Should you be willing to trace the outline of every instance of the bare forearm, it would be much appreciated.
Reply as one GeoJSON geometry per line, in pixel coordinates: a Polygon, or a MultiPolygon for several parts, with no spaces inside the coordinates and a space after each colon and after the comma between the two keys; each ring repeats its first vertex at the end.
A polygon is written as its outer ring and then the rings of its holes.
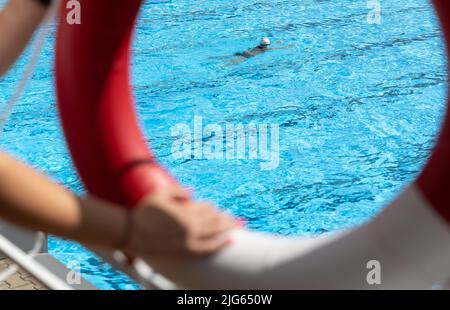
{"type": "Polygon", "coordinates": [[[33,0],[11,0],[0,14],[0,76],[4,74],[14,63],[23,51],[29,42],[35,30],[42,21],[45,16],[46,10],[44,6],[33,0]]]}
{"type": "Polygon", "coordinates": [[[220,213],[210,204],[192,202],[185,190],[177,187],[170,188],[148,195],[132,213],[117,206],[93,198],[79,199],[75,195],[6,155],[0,152],[0,217],[25,227],[57,235],[97,247],[119,248],[134,256],[191,258],[197,256],[209,255],[229,244],[227,231],[236,227],[235,221],[227,215],[220,213]]]}
{"type": "Polygon", "coordinates": [[[33,229],[94,245],[112,247],[116,246],[123,236],[126,222],[125,217],[125,211],[92,198],[82,199],[27,167],[4,154],[0,152],[0,217],[20,225],[33,229]]]}

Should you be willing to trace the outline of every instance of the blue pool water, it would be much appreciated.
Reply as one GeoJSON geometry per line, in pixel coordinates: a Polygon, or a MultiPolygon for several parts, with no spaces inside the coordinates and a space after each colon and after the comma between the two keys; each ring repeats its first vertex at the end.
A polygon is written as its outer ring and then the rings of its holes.
{"type": "MultiPolygon", "coordinates": [[[[367,0],[320,1],[316,0],[213,0],[203,1],[179,0],[175,1],[146,1],[138,22],[137,36],[134,46],[133,79],[142,126],[157,156],[183,184],[195,188],[197,197],[214,201],[218,206],[246,219],[250,229],[286,235],[312,235],[353,227],[370,219],[417,175],[429,155],[443,115],[447,76],[446,63],[441,32],[432,8],[427,0],[382,0],[382,21],[380,25],[367,23],[367,0]],[[248,149],[243,159],[223,159],[207,160],[205,156],[177,157],[173,147],[178,139],[173,130],[182,123],[194,132],[194,119],[203,121],[203,128],[209,124],[224,129],[226,124],[250,126],[279,125],[279,163],[275,170],[263,170],[261,158],[250,160],[248,149]],[[278,45],[293,45],[291,49],[273,51],[234,65],[230,65],[231,55],[256,45],[263,35],[283,42],[278,45]]],[[[44,51],[37,71],[1,138],[1,147],[79,193],[84,192],[70,161],[59,126],[52,83],[53,33],[44,51]]],[[[49,244],[50,252],[65,263],[81,262],[82,274],[102,289],[133,289],[137,286],[76,244],[52,238],[49,244]]],[[[0,83],[0,102],[7,100],[27,61],[26,55],[0,83]]],[[[194,137],[194,154],[210,143],[221,144],[222,136],[216,132],[194,137]]]]}

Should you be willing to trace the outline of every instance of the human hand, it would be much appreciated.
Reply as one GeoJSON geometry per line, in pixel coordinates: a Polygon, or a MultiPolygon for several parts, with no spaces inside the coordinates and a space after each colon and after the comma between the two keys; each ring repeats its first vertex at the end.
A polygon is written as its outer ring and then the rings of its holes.
{"type": "Polygon", "coordinates": [[[209,203],[201,202],[191,202],[189,193],[179,188],[171,188],[171,189],[153,194],[143,199],[138,208],[131,213],[129,242],[124,250],[131,255],[158,257],[171,257],[181,259],[203,256],[211,254],[225,247],[230,242],[227,232],[233,228],[238,227],[239,223],[228,215],[220,212],[209,203]]]}

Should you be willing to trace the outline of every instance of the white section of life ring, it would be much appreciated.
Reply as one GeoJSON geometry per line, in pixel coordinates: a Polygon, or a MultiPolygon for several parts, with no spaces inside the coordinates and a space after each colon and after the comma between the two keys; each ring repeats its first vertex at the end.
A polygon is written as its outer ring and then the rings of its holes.
{"type": "Polygon", "coordinates": [[[233,233],[234,243],[222,252],[212,257],[193,263],[183,263],[172,261],[147,260],[156,270],[181,287],[193,289],[429,289],[436,283],[446,280],[450,274],[450,229],[444,221],[428,204],[415,186],[411,186],[395,201],[371,222],[352,231],[315,238],[283,238],[245,231],[237,231],[233,233]],[[380,262],[381,270],[381,285],[369,285],[367,278],[369,271],[367,263],[374,260],[380,262]]]}

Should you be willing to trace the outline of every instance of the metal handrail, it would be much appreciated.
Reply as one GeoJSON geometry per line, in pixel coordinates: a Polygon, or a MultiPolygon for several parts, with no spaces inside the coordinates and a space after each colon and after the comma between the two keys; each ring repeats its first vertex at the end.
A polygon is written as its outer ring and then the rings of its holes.
{"type": "Polygon", "coordinates": [[[10,241],[1,235],[0,236],[0,252],[1,252],[33,276],[39,281],[50,289],[57,290],[74,290],[69,285],[32,258],[26,253],[19,248],[10,241]]]}

